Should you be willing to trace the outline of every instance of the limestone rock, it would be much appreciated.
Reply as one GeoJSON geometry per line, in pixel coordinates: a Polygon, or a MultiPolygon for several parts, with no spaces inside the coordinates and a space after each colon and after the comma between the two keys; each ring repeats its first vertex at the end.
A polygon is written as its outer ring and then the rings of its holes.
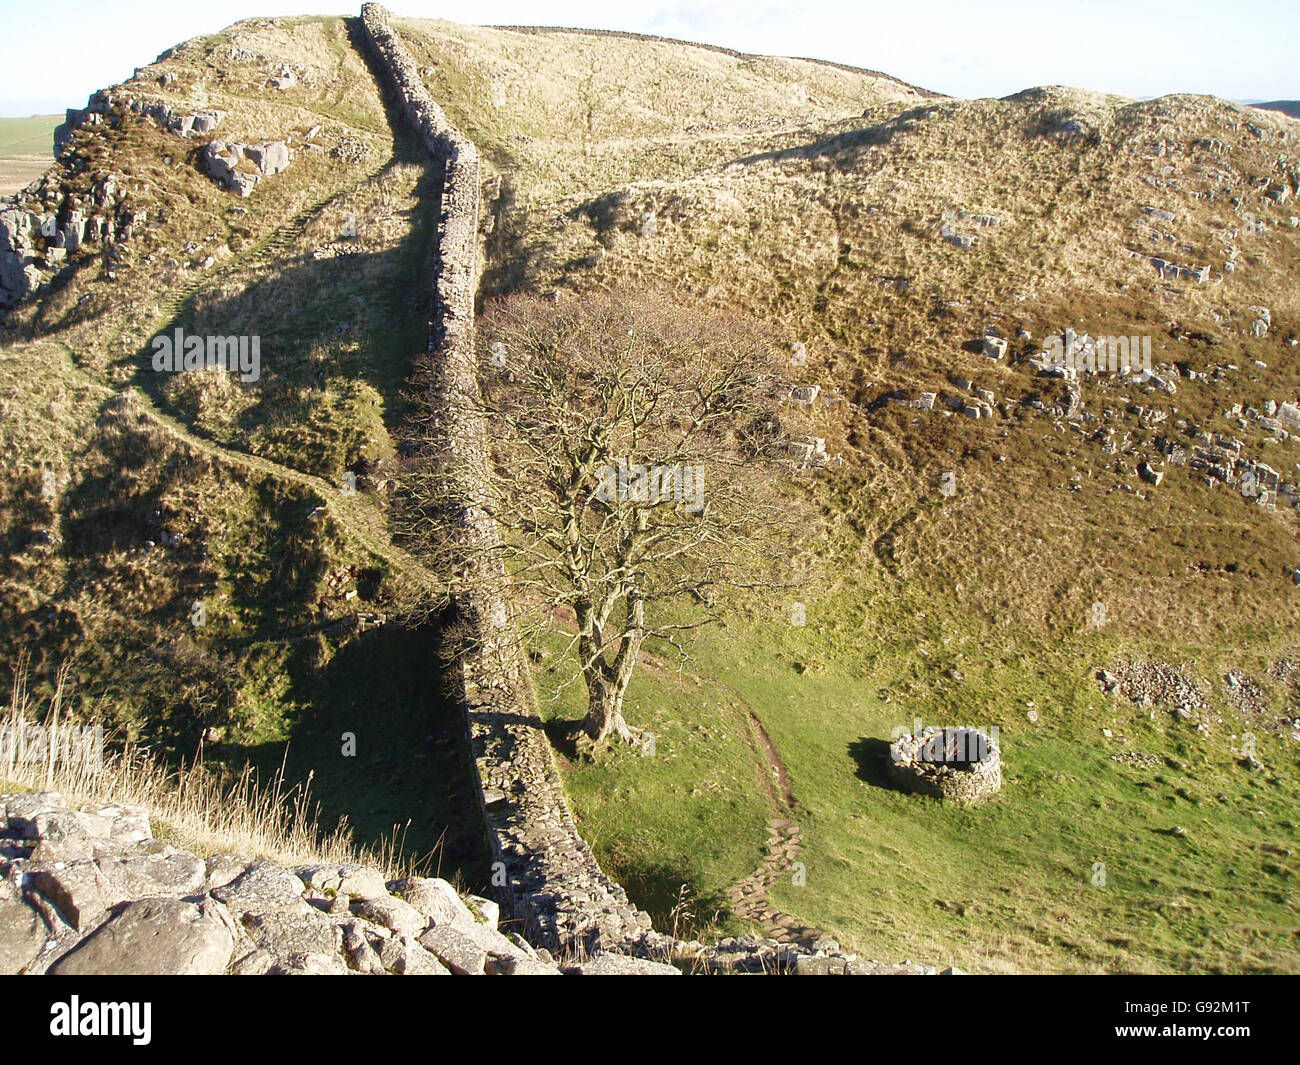
{"type": "Polygon", "coordinates": [[[1000,337],[990,335],[986,335],[983,341],[983,351],[986,357],[995,360],[1000,360],[1006,355],[1008,347],[1008,342],[1004,339],[1000,337]]]}
{"type": "Polygon", "coordinates": [[[204,891],[210,892],[217,888],[225,887],[244,874],[252,864],[247,860],[231,854],[219,854],[207,859],[205,863],[206,877],[204,891]]]}
{"type": "Polygon", "coordinates": [[[356,864],[320,865],[298,867],[294,873],[309,886],[320,893],[333,892],[357,899],[389,898],[388,886],[382,876],[375,870],[356,864]]]}
{"type": "Polygon", "coordinates": [[[1154,468],[1147,462],[1142,462],[1138,471],[1141,478],[1148,483],[1154,486],[1160,485],[1164,475],[1163,471],[1158,470],[1154,468]]]}
{"type": "Polygon", "coordinates": [[[112,824],[110,838],[128,843],[142,842],[153,838],[148,811],[140,806],[121,804],[110,804],[96,808],[95,812],[98,816],[109,819],[112,824]]]}
{"type": "Polygon", "coordinates": [[[225,904],[236,914],[268,910],[302,909],[302,896],[306,887],[300,878],[268,861],[260,860],[255,862],[242,874],[230,883],[212,891],[212,896],[225,904]]]}
{"type": "Polygon", "coordinates": [[[352,969],[365,974],[380,975],[386,971],[379,953],[366,935],[360,922],[349,922],[342,926],[342,949],[352,969]]]}
{"type": "Polygon", "coordinates": [[[59,862],[25,862],[23,868],[24,884],[50,902],[65,922],[72,928],[84,932],[93,927],[108,909],[112,890],[92,860],[67,863],[59,862]]]}
{"type": "Polygon", "coordinates": [[[454,926],[454,931],[468,939],[491,956],[502,957],[528,958],[529,954],[496,929],[484,923],[474,923],[474,924],[454,926]]]}
{"type": "Polygon", "coordinates": [[[52,975],[207,975],[224,973],[233,949],[233,938],[223,923],[198,905],[174,899],[143,899],[127,904],[92,934],[56,962],[49,970],[52,975]]]}
{"type": "Polygon", "coordinates": [[[207,133],[216,128],[224,118],[226,113],[219,110],[202,110],[197,112],[192,117],[192,128],[195,133],[207,133]]]}
{"type": "Polygon", "coordinates": [[[64,809],[56,809],[39,813],[23,825],[24,838],[38,840],[44,843],[59,843],[71,841],[85,842],[110,839],[112,834],[112,820],[92,814],[64,809]]]}
{"type": "Polygon", "coordinates": [[[301,912],[275,911],[245,914],[242,923],[247,935],[258,948],[278,956],[308,953],[332,954],[341,949],[343,932],[339,927],[327,917],[309,908],[301,912]]]}
{"type": "Polygon", "coordinates": [[[451,971],[431,952],[418,943],[405,936],[395,936],[384,942],[379,952],[383,970],[399,975],[451,975],[451,971]]]}
{"type": "Polygon", "coordinates": [[[400,935],[418,936],[429,923],[428,919],[414,907],[401,899],[385,894],[382,898],[360,899],[352,901],[350,908],[355,915],[387,928],[400,935]]]}
{"type": "Polygon", "coordinates": [[[65,808],[63,796],[56,792],[37,792],[6,796],[0,804],[0,825],[6,833],[12,834],[21,839],[39,839],[35,819],[41,814],[51,812],[65,808]]]}
{"type": "Polygon", "coordinates": [[[268,975],[346,975],[348,971],[343,961],[331,953],[297,953],[279,960],[268,969],[268,975]]]}
{"type": "Polygon", "coordinates": [[[13,975],[18,973],[33,960],[45,944],[49,929],[39,913],[20,898],[18,893],[8,881],[0,880],[0,975],[13,975]]]}
{"type": "Polygon", "coordinates": [[[500,910],[498,903],[493,900],[470,894],[466,899],[467,904],[473,907],[483,922],[495,929],[499,928],[500,910]]]}
{"type": "Polygon", "coordinates": [[[419,944],[434,955],[456,975],[484,975],[488,953],[460,930],[449,926],[439,926],[430,929],[418,938],[419,944]]]}
{"type": "Polygon", "coordinates": [[[266,975],[276,963],[275,957],[270,953],[259,948],[253,948],[235,959],[231,964],[228,971],[230,975],[241,976],[249,976],[266,975]]]}
{"type": "Polygon", "coordinates": [[[436,878],[410,878],[391,882],[387,885],[435,925],[475,924],[475,916],[449,882],[436,878]]]}
{"type": "Polygon", "coordinates": [[[206,173],[222,182],[227,181],[240,161],[242,155],[221,141],[215,140],[208,143],[202,151],[200,159],[206,173]]]}
{"type": "Polygon", "coordinates": [[[101,874],[121,899],[151,896],[180,898],[201,891],[206,879],[206,867],[201,859],[168,846],[162,846],[157,853],[129,857],[99,858],[96,863],[101,874]]]}
{"type": "Polygon", "coordinates": [[[486,964],[485,970],[488,975],[563,975],[558,966],[530,958],[510,957],[491,957],[486,964]]]}
{"type": "Polygon", "coordinates": [[[681,975],[680,970],[670,964],[611,953],[602,953],[590,959],[566,968],[565,973],[580,975],[681,975]]]}
{"type": "Polygon", "coordinates": [[[243,155],[257,167],[263,175],[272,176],[281,172],[287,168],[291,159],[291,153],[286,141],[273,141],[243,147],[243,155]]]}
{"type": "Polygon", "coordinates": [[[245,198],[251,194],[257,183],[257,175],[240,172],[234,172],[227,181],[227,187],[241,198],[245,198]]]}

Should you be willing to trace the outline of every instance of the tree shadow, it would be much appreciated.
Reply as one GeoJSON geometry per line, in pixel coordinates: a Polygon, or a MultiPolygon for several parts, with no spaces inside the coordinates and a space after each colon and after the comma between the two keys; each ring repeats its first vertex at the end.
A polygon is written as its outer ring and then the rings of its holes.
{"type": "Polygon", "coordinates": [[[543,723],[543,729],[552,748],[570,763],[589,759],[584,751],[582,741],[585,736],[582,719],[554,718],[543,723]]]}

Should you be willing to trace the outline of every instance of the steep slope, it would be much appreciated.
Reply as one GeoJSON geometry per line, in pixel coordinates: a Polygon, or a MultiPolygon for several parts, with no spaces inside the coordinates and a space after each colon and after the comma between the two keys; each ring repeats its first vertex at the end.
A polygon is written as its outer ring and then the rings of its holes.
{"type": "MultiPolygon", "coordinates": [[[[629,720],[654,731],[659,755],[573,765],[565,780],[598,858],[657,919],[749,931],[821,927],[861,953],[998,969],[1279,971],[1295,968],[1296,641],[1296,437],[1277,405],[1297,402],[1298,122],[1284,115],[1187,95],[1140,102],[1051,86],[1000,100],[951,101],[869,72],[621,35],[399,21],[432,95],[491,161],[484,298],[519,290],[563,294],[619,284],[671,288],[683,305],[731,308],[766,319],[812,401],[790,403],[785,432],[821,438],[839,464],[812,459],[802,481],[826,518],[806,541],[824,576],[787,598],[739,603],[730,628],[700,638],[683,673],[669,647],[653,646],[630,695],[629,720]],[[1008,784],[990,807],[960,812],[888,788],[880,762],[890,732],[915,721],[999,726],[1008,784]],[[1045,374],[1038,355],[1062,331],[1150,339],[1154,376],[1082,373],[1075,382],[1045,374]],[[768,913],[737,904],[737,887],[758,882],[768,913]]],[[[350,813],[370,839],[409,815],[418,851],[448,832],[447,860],[474,868],[474,828],[457,820],[467,769],[428,651],[440,586],[387,532],[411,354],[424,349],[425,256],[436,210],[423,160],[383,101],[343,19],[255,19],[173,49],[104,99],[42,184],[22,194],[38,294],[8,315],[5,345],[2,631],[46,679],[69,658],[82,679],[81,707],[185,755],[206,734],[222,760],[280,760],[325,782],[330,813],[350,813]],[[262,338],[260,379],[151,372],[151,340],[176,329],[262,338]],[[288,169],[266,173],[246,152],[220,185],[204,152],[208,142],[285,145],[288,169]],[[341,733],[362,735],[365,758],[339,758],[341,733]],[[218,126],[194,133],[198,112],[223,112],[218,126]],[[64,246],[32,234],[50,216],[64,246]]],[[[538,691],[549,698],[562,678],[539,647],[538,691]]],[[[580,714],[569,688],[547,703],[557,718],[580,714]]]]}
{"type": "MultiPolygon", "coordinates": [[[[1295,357],[1299,231],[1290,214],[1300,175],[1294,120],[1200,96],[1140,102],[1050,86],[1000,100],[919,99],[880,84],[847,83],[815,114],[787,111],[752,129],[716,83],[697,110],[652,84],[629,106],[592,111],[582,89],[621,67],[606,37],[471,29],[409,21],[403,30],[427,48],[429,88],[498,163],[502,193],[488,245],[489,291],[567,292],[629,284],[672,287],[684,304],[737,309],[766,319],[815,399],[791,405],[786,431],[819,437],[842,462],[808,474],[828,520],[807,541],[830,575],[797,594],[805,625],[791,624],[792,601],[747,602],[729,631],[700,639],[682,678],[671,647],[655,649],[630,695],[633,718],[653,731],[661,756],[575,766],[567,781],[600,858],[660,920],[686,909],[737,930],[780,930],[736,917],[734,886],[776,869],[767,904],[835,933],[863,952],[949,958],[966,968],[1277,970],[1293,965],[1295,905],[1288,883],[1297,791],[1294,671],[1297,439],[1272,413],[1300,399],[1295,357]],[[885,785],[878,763],[890,732],[915,720],[1000,727],[1009,786],[987,811],[959,814],[898,794],[885,785]],[[1063,331],[1150,339],[1151,376],[1085,373],[1067,382],[1032,362],[1063,331]],[[807,888],[792,873],[771,822],[798,822],[807,888]],[[664,98],[707,129],[658,128],[638,110],[664,98]],[[546,99],[511,124],[514,141],[497,131],[497,114],[530,99],[546,99]],[[793,811],[764,782],[779,770],[789,782],[793,811]],[[511,58],[538,37],[547,49],[532,65],[511,58]],[[1121,681],[1098,685],[1097,669],[1117,670],[1121,681]]],[[[551,662],[538,671],[557,716],[582,712],[551,662]]]]}
{"type": "Polygon", "coordinates": [[[71,712],[180,758],[192,758],[201,742],[215,772],[248,759],[269,772],[285,761],[289,781],[313,784],[327,827],[347,816],[363,841],[378,841],[399,825],[417,855],[441,848],[448,872],[481,859],[481,829],[462,813],[471,778],[455,710],[442,697],[434,653],[442,581],[391,541],[387,514],[411,353],[423,350],[428,241],[438,205],[425,194],[428,161],[387,107],[347,19],[255,19],[175,47],[72,117],[60,161],[4,215],[27,228],[27,279],[39,287],[7,316],[4,343],[5,550],[0,583],[7,672],[27,653],[37,687],[49,687],[59,663],[70,663],[78,685],[71,712]],[[158,373],[153,340],[181,335],[256,339],[261,359],[232,372],[158,373]],[[277,165],[258,168],[251,150],[235,168],[258,181],[246,198],[212,176],[205,156],[212,141],[281,153],[277,165]],[[341,754],[344,732],[359,737],[355,758],[341,754]],[[446,783],[434,792],[423,784],[431,771],[446,783]]]}

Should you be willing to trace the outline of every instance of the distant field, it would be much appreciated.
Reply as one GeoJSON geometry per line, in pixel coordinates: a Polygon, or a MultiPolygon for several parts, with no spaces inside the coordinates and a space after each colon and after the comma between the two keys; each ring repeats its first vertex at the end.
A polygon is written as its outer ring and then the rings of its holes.
{"type": "Polygon", "coordinates": [[[23,118],[0,117],[0,157],[17,156],[39,156],[52,159],[52,136],[54,128],[63,121],[63,115],[38,115],[23,118]]]}
{"type": "Polygon", "coordinates": [[[53,130],[63,119],[63,115],[41,115],[22,118],[0,117],[0,195],[11,195],[42,174],[53,158],[52,139],[53,130]]]}

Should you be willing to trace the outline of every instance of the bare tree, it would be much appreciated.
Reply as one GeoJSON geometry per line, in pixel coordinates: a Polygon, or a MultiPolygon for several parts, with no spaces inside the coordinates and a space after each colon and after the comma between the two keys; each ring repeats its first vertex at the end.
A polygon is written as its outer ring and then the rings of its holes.
{"type": "Polygon", "coordinates": [[[737,317],[692,311],[664,297],[595,295],[554,302],[519,295],[490,306],[478,323],[484,413],[491,440],[491,491],[513,603],[538,602],[550,628],[565,632],[589,701],[584,731],[599,746],[613,736],[631,744],[639,737],[624,720],[624,695],[646,640],[662,638],[682,652],[682,632],[719,619],[720,589],[769,587],[779,582],[772,563],[783,555],[796,507],[778,413],[782,384],[769,343],[757,325],[737,317]]]}

